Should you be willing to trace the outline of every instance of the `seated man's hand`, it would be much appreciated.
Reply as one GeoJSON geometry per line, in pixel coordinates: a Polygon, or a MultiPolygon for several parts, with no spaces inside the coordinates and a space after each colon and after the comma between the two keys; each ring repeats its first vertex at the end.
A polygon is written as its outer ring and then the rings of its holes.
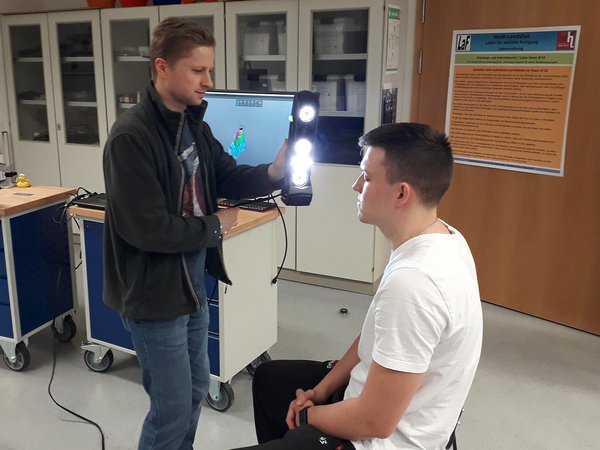
{"type": "Polygon", "coordinates": [[[312,389],[305,391],[301,389],[296,389],[296,399],[291,402],[288,411],[286,418],[286,422],[290,430],[299,426],[299,416],[298,418],[299,411],[307,407],[314,406],[319,403],[317,393],[312,389]]]}

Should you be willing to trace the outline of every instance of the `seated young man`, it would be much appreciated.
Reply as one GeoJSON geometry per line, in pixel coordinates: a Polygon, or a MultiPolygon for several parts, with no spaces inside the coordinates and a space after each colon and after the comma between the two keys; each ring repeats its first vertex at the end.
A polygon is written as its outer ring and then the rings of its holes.
{"type": "Polygon", "coordinates": [[[358,194],[358,214],[360,222],[376,225],[390,242],[392,253],[359,335],[340,361],[334,364],[309,361],[271,361],[258,367],[253,384],[255,421],[259,445],[247,448],[276,449],[427,449],[443,449],[452,432],[473,380],[480,356],[482,337],[482,314],[475,265],[468,244],[457,230],[437,217],[437,206],[450,185],[453,168],[452,152],[445,135],[423,124],[403,123],[385,125],[371,131],[361,138],[363,153],[360,176],[352,187],[358,194]],[[344,391],[343,401],[334,402],[335,393],[344,391]]]}

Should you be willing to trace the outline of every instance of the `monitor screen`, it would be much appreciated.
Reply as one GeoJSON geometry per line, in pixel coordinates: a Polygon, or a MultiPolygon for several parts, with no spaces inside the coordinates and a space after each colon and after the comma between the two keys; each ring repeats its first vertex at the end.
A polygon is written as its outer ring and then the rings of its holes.
{"type": "Polygon", "coordinates": [[[211,91],[206,93],[205,98],[208,104],[204,119],[210,126],[215,137],[222,145],[225,151],[233,156],[239,164],[255,165],[273,162],[283,142],[288,136],[291,112],[294,95],[287,93],[255,93],[235,91],[211,91]]]}

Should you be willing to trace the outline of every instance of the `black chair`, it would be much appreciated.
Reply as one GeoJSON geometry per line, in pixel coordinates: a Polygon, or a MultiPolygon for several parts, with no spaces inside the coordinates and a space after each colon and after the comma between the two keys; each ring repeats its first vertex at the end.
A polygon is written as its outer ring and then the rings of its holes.
{"type": "Polygon", "coordinates": [[[459,414],[458,420],[446,446],[445,447],[446,450],[452,448],[452,450],[458,450],[458,448],[456,440],[456,430],[458,426],[460,423],[460,419],[464,410],[464,408],[462,408],[459,414]]]}

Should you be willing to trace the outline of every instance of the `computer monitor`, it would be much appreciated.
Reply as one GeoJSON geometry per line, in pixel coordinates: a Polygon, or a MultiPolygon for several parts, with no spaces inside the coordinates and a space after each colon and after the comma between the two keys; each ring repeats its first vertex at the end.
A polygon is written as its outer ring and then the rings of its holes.
{"type": "Polygon", "coordinates": [[[233,91],[211,91],[206,93],[205,98],[208,104],[204,119],[210,126],[215,137],[222,145],[225,151],[233,156],[239,164],[255,165],[273,162],[283,142],[288,136],[294,93],[268,93],[233,91]]]}

